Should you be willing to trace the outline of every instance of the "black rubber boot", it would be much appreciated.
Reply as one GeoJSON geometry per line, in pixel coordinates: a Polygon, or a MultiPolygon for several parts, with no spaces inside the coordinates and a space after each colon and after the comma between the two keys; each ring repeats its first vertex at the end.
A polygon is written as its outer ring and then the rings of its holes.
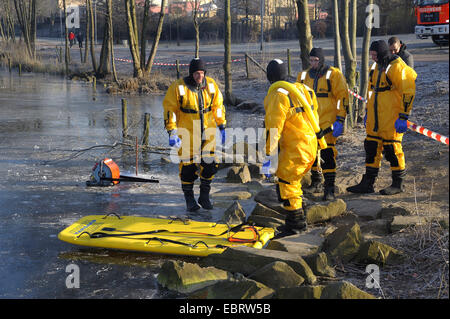
{"type": "Polygon", "coordinates": [[[335,179],[336,175],[335,171],[330,173],[324,173],[324,194],[322,200],[325,201],[334,200],[336,199],[335,194],[335,179]]]}
{"type": "Polygon", "coordinates": [[[376,178],[378,174],[378,169],[369,167],[366,167],[366,173],[364,174],[360,183],[354,186],[348,187],[347,190],[348,192],[357,193],[374,193],[374,185],[376,178]]]}
{"type": "Polygon", "coordinates": [[[307,187],[303,188],[303,192],[309,194],[322,192],[323,184],[322,178],[322,174],[321,173],[317,171],[311,170],[311,184],[307,187]]]}
{"type": "Polygon", "coordinates": [[[209,210],[213,209],[213,206],[210,200],[209,195],[211,187],[211,180],[201,179],[200,190],[200,195],[198,199],[198,203],[205,209],[209,210]]]}
{"type": "Polygon", "coordinates": [[[402,170],[398,171],[392,171],[392,185],[384,189],[380,190],[380,194],[385,195],[392,195],[400,193],[404,191],[403,185],[403,181],[406,174],[406,170],[402,170]]]}
{"type": "Polygon", "coordinates": [[[193,189],[194,184],[182,184],[182,188],[184,195],[186,203],[186,208],[189,212],[193,212],[199,210],[200,208],[195,199],[193,189]]]}
{"type": "Polygon", "coordinates": [[[297,233],[304,230],[307,226],[304,210],[301,208],[294,211],[288,211],[285,220],[285,225],[287,229],[293,232],[297,233]]]}

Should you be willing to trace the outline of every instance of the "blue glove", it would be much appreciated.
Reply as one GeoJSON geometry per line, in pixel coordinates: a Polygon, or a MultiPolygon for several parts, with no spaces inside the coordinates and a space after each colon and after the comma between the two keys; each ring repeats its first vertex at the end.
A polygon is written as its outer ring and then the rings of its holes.
{"type": "Polygon", "coordinates": [[[405,133],[407,130],[407,119],[403,119],[399,117],[395,122],[394,126],[395,126],[396,131],[399,133],[405,133]]]}
{"type": "Polygon", "coordinates": [[[338,116],[336,121],[333,124],[333,131],[332,135],[335,137],[339,137],[343,132],[343,126],[344,120],[342,117],[338,116]]]}
{"type": "Polygon", "coordinates": [[[367,111],[364,118],[364,127],[366,128],[367,115],[367,111]]]}
{"type": "Polygon", "coordinates": [[[178,137],[177,132],[176,130],[173,130],[169,132],[169,145],[172,147],[180,148],[181,146],[181,139],[178,137]]]}
{"type": "Polygon", "coordinates": [[[220,130],[221,136],[221,141],[223,147],[225,145],[226,137],[226,132],[224,128],[221,128],[220,130]]]}
{"type": "Polygon", "coordinates": [[[261,173],[264,175],[268,178],[272,177],[271,176],[270,170],[271,164],[271,160],[269,159],[267,160],[263,163],[263,164],[262,168],[261,173]]]}

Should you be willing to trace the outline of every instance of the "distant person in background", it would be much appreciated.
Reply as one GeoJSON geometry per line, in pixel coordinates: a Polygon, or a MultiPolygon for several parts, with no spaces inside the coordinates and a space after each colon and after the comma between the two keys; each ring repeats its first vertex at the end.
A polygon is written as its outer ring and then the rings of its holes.
{"type": "Polygon", "coordinates": [[[68,36],[69,37],[70,47],[72,47],[74,43],[75,38],[75,34],[71,31],[68,36]]]}
{"type": "Polygon", "coordinates": [[[389,49],[393,55],[394,54],[400,56],[405,63],[412,68],[414,68],[414,62],[412,54],[408,51],[406,49],[406,45],[398,38],[394,36],[395,37],[391,37],[388,41],[389,47],[389,49]]]}
{"type": "Polygon", "coordinates": [[[83,46],[83,37],[81,31],[77,33],[77,39],[79,46],[79,48],[82,48],[83,46]]]}

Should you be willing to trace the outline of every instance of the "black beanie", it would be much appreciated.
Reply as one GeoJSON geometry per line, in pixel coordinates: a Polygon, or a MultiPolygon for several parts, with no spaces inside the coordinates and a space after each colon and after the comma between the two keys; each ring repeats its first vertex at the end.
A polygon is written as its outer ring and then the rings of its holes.
{"type": "Polygon", "coordinates": [[[391,55],[391,53],[389,49],[389,47],[386,42],[382,40],[378,40],[371,43],[369,50],[369,51],[373,51],[377,52],[377,58],[379,63],[383,65],[384,64],[388,61],[391,55]]]}
{"type": "Polygon", "coordinates": [[[287,76],[287,71],[286,66],[282,61],[278,59],[273,59],[275,60],[270,61],[268,65],[267,66],[267,79],[268,79],[270,83],[272,83],[283,80],[286,80],[287,76]]]}
{"type": "Polygon", "coordinates": [[[323,49],[321,48],[313,48],[310,53],[309,55],[311,56],[318,57],[319,59],[319,69],[322,65],[323,66],[325,58],[324,56],[323,49]]]}
{"type": "Polygon", "coordinates": [[[206,70],[205,63],[199,58],[195,58],[191,60],[189,67],[189,75],[191,75],[197,71],[204,71],[206,75],[206,70]]]}

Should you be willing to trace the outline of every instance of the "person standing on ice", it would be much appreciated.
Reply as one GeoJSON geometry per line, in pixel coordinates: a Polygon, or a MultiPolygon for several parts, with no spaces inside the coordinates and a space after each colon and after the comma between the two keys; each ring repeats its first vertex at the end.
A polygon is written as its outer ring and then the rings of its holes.
{"type": "Polygon", "coordinates": [[[191,212],[197,211],[201,207],[209,210],[214,208],[209,197],[211,185],[214,175],[217,171],[217,164],[215,159],[216,131],[217,126],[220,130],[222,146],[225,144],[225,132],[226,120],[222,94],[214,80],[206,75],[206,69],[204,61],[197,57],[190,62],[189,75],[172,83],[167,92],[163,101],[165,128],[169,135],[169,145],[178,148],[179,166],[181,185],[185,198],[187,210],[191,212]],[[200,176],[200,195],[197,202],[194,196],[194,182],[200,176]]]}
{"type": "Polygon", "coordinates": [[[374,63],[369,74],[369,89],[365,120],[366,131],[367,135],[364,141],[366,171],[360,183],[347,188],[347,191],[354,193],[374,193],[374,184],[381,166],[381,160],[383,155],[390,164],[392,179],[392,185],[379,191],[383,195],[391,195],[403,192],[404,188],[403,183],[406,173],[405,157],[402,147],[403,134],[407,131],[407,121],[412,109],[415,95],[415,81],[418,74],[397,55],[392,55],[386,42],[380,39],[371,43],[369,52],[374,63]]]}

